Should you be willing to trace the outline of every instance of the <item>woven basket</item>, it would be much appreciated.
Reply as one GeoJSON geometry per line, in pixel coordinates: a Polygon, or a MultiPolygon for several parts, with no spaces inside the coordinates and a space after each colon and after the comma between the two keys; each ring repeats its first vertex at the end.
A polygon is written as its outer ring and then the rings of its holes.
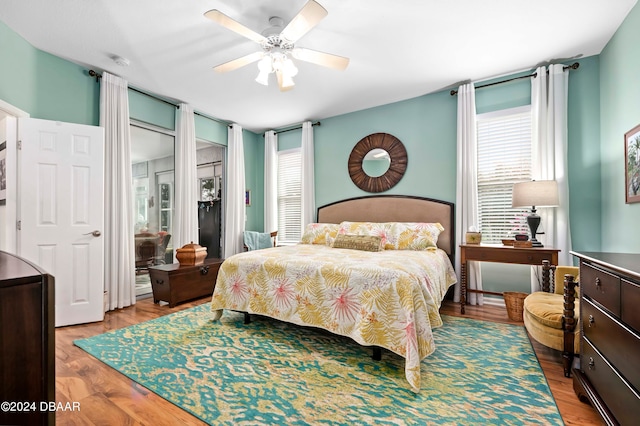
{"type": "Polygon", "coordinates": [[[508,316],[510,320],[514,321],[523,322],[523,306],[524,300],[528,295],[527,293],[517,292],[504,292],[503,295],[507,311],[508,316]]]}

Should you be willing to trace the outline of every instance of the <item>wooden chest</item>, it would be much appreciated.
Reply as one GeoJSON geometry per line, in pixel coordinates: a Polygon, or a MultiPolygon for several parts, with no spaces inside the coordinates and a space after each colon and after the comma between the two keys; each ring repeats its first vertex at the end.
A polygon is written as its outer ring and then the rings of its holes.
{"type": "Polygon", "coordinates": [[[166,265],[155,266],[149,268],[150,276],[152,287],[154,303],[158,303],[162,301],[168,302],[170,307],[174,307],[177,304],[190,300],[206,296],[212,296],[219,268],[224,259],[212,258],[209,259],[205,259],[203,263],[198,265],[181,265],[177,263],[166,265]]]}

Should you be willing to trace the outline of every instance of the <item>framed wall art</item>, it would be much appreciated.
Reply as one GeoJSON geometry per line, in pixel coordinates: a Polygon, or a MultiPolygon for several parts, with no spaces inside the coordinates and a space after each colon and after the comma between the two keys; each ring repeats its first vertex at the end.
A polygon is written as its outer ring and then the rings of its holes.
{"type": "Polygon", "coordinates": [[[626,133],[624,138],[625,144],[625,200],[627,204],[632,203],[640,202],[640,124],[626,133]]]}
{"type": "Polygon", "coordinates": [[[6,171],[6,141],[0,143],[0,205],[6,205],[7,172],[6,171]]]}

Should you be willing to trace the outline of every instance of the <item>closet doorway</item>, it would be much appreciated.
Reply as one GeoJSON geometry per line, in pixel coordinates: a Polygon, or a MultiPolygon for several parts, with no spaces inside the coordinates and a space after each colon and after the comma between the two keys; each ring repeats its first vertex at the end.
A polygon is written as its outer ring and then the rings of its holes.
{"type": "MultiPolygon", "coordinates": [[[[148,267],[173,263],[175,249],[172,238],[174,222],[176,188],[175,183],[175,132],[170,130],[131,120],[131,161],[134,199],[134,232],[136,263],[136,297],[148,297],[152,292],[148,267]]],[[[199,244],[207,248],[209,257],[220,257],[222,232],[222,193],[224,170],[225,146],[201,140],[196,140],[197,183],[199,190],[199,202],[193,208],[198,209],[199,227],[199,244]]]]}
{"type": "Polygon", "coordinates": [[[221,258],[222,226],[223,183],[225,150],[224,146],[200,140],[197,143],[197,150],[196,154],[199,195],[198,207],[198,222],[199,244],[207,249],[207,258],[221,258]]]}
{"type": "Polygon", "coordinates": [[[171,238],[173,227],[175,191],[174,179],[175,165],[174,155],[175,145],[175,131],[131,120],[130,126],[131,142],[131,161],[134,201],[133,205],[136,293],[136,297],[147,297],[152,291],[148,267],[173,262],[173,253],[174,249],[171,238]]]}

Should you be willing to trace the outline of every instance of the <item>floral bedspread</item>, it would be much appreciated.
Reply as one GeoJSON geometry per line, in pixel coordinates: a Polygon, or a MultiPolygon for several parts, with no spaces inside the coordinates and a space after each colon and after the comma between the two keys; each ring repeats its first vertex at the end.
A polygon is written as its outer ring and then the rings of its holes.
{"type": "Polygon", "coordinates": [[[436,349],[431,329],[443,325],[438,311],[447,289],[458,280],[445,252],[441,250],[412,251],[408,250],[388,250],[373,252],[334,248],[323,245],[300,244],[295,246],[280,247],[241,253],[230,257],[221,265],[211,305],[212,311],[221,314],[222,308],[258,314],[301,325],[319,327],[337,334],[350,337],[362,345],[383,347],[405,358],[405,375],[413,391],[418,392],[420,388],[420,361],[436,349]]]}

